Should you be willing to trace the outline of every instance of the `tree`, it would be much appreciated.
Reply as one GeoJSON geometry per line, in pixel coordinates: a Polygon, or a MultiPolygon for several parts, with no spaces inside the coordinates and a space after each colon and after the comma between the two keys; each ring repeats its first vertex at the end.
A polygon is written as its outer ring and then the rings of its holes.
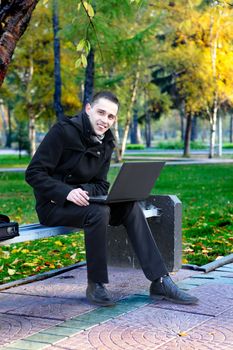
{"type": "Polygon", "coordinates": [[[230,30],[230,24],[232,21],[232,9],[224,2],[204,2],[200,4],[200,1],[184,2],[186,1],[174,2],[170,2],[166,1],[162,4],[157,5],[157,8],[165,13],[166,26],[161,29],[160,37],[164,39],[157,42],[162,53],[157,63],[165,69],[172,72],[181,72],[175,78],[175,82],[181,98],[184,102],[187,120],[186,135],[185,139],[187,144],[189,139],[191,123],[190,119],[195,115],[204,115],[209,118],[210,126],[210,151],[209,156],[213,158],[217,118],[217,113],[222,103],[232,99],[232,93],[230,87],[232,84],[232,48],[233,36],[230,30]]]}
{"type": "Polygon", "coordinates": [[[10,62],[16,46],[20,38],[23,34],[27,27],[31,18],[32,13],[37,4],[39,0],[2,0],[0,4],[0,87],[3,82],[6,75],[7,69],[10,62]]]}

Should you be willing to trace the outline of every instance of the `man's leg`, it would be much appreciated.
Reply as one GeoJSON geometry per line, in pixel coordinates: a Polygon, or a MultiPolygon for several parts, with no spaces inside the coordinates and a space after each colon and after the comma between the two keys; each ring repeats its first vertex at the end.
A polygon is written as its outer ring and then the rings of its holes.
{"type": "Polygon", "coordinates": [[[115,305],[103,283],[108,283],[107,259],[106,244],[106,237],[108,224],[109,222],[110,209],[107,205],[91,204],[88,206],[78,206],[68,201],[63,208],[56,205],[52,207],[49,203],[46,212],[48,213],[47,218],[43,223],[44,225],[55,226],[59,225],[75,227],[84,229],[85,237],[86,255],[87,269],[88,285],[86,291],[87,298],[91,303],[103,306],[111,306],[115,305]]]}
{"type": "Polygon", "coordinates": [[[121,223],[126,227],[127,233],[146,277],[152,281],[150,289],[150,295],[156,299],[165,299],[176,303],[187,304],[192,304],[197,303],[198,299],[180,290],[171,279],[150,229],[150,228],[144,215],[143,211],[138,202],[132,202],[130,203],[124,203],[111,205],[111,217],[110,224],[116,225],[121,223]]]}
{"type": "Polygon", "coordinates": [[[128,203],[123,203],[110,205],[111,209],[111,214],[110,225],[117,225],[122,224],[125,226],[128,235],[141,266],[144,273],[147,278],[152,281],[162,276],[166,275],[168,271],[152,234],[142,209],[138,202],[132,202],[128,203]]]}

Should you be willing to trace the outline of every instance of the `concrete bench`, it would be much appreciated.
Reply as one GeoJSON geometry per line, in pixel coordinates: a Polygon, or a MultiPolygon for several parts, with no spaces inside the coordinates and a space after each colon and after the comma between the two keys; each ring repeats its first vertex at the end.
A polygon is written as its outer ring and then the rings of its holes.
{"type": "MultiPolygon", "coordinates": [[[[140,202],[154,237],[164,259],[169,271],[176,271],[181,268],[182,249],[181,218],[181,211],[182,213],[181,203],[176,196],[168,195],[152,195],[146,200],[140,202]]],[[[139,263],[129,241],[124,227],[122,226],[114,227],[109,225],[108,239],[107,243],[108,247],[108,261],[110,266],[121,266],[139,268],[139,263]]],[[[0,242],[0,246],[55,236],[73,233],[81,230],[80,228],[66,227],[61,226],[53,227],[49,227],[35,223],[36,224],[21,225],[19,228],[19,236],[12,239],[0,242]]]]}

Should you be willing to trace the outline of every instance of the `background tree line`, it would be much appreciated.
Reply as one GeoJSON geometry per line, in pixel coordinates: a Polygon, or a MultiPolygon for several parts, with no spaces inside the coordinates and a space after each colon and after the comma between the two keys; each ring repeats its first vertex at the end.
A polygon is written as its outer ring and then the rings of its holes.
{"type": "MultiPolygon", "coordinates": [[[[13,131],[18,130],[18,134],[27,132],[31,155],[36,151],[36,130],[45,131],[58,119],[73,115],[87,102],[93,90],[110,89],[119,96],[121,103],[120,115],[114,131],[117,142],[116,156],[119,161],[124,154],[130,127],[136,143],[138,124],[144,126],[147,147],[151,145],[151,122],[175,111],[180,115],[180,124],[176,128],[181,130],[181,137],[184,142],[184,155],[189,156],[191,129],[198,118],[209,120],[209,157],[213,157],[217,129],[221,140],[222,118],[230,114],[230,139],[232,143],[233,125],[232,109],[233,99],[232,87],[233,83],[233,37],[232,24],[233,6],[225,1],[215,1],[205,0],[152,2],[148,1],[113,0],[105,1],[98,0],[88,1],[71,0],[64,2],[60,0],[40,1],[1,1],[0,10],[1,21],[0,36],[0,55],[1,81],[6,77],[0,92],[0,110],[7,137],[7,146],[10,146],[13,131]],[[21,36],[27,26],[27,32],[21,36]],[[123,130],[120,134],[119,127],[123,130]]],[[[217,153],[221,156],[221,141],[217,153]]]]}

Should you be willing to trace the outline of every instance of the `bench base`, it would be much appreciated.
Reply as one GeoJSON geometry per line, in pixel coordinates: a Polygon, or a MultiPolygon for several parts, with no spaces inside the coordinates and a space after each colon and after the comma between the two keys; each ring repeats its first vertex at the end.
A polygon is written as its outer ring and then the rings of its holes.
{"type": "MultiPolygon", "coordinates": [[[[169,271],[178,271],[182,265],[182,206],[180,201],[176,196],[170,195],[157,195],[155,196],[150,196],[145,202],[145,207],[155,206],[161,210],[162,215],[159,217],[148,217],[147,219],[153,235],[166,265],[169,271]]],[[[139,262],[134,252],[131,244],[128,238],[125,228],[122,225],[118,227],[109,227],[107,247],[108,247],[108,262],[110,266],[141,268],[139,262]]]]}

